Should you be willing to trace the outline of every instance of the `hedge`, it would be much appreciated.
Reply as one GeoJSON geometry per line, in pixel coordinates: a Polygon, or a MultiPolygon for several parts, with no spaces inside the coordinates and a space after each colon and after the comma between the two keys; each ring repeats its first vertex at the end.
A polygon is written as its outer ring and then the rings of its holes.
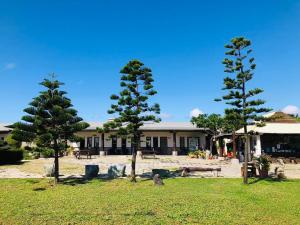
{"type": "Polygon", "coordinates": [[[23,151],[21,150],[0,150],[0,164],[9,164],[18,162],[22,160],[23,158],[23,151]]]}

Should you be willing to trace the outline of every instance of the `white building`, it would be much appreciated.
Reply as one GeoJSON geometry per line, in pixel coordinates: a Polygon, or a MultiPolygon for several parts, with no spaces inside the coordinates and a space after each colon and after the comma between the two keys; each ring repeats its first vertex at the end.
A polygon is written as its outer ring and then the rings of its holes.
{"type": "MultiPolygon", "coordinates": [[[[189,122],[166,122],[154,123],[145,123],[141,128],[142,133],[141,142],[141,150],[154,150],[159,154],[165,155],[172,154],[186,154],[189,150],[202,148],[206,148],[206,131],[202,128],[198,128],[189,122]]],[[[102,127],[104,123],[89,123],[90,127],[78,133],[78,136],[84,137],[82,143],[77,143],[77,147],[81,148],[94,149],[94,154],[100,154],[101,152],[105,152],[105,154],[117,154],[119,155],[131,153],[131,139],[118,137],[113,132],[102,134],[98,133],[96,129],[98,127],[102,127]]]]}
{"type": "Polygon", "coordinates": [[[0,126],[0,140],[4,140],[7,135],[11,132],[11,129],[6,127],[8,124],[5,124],[1,123],[0,126]]]}
{"type": "MultiPolygon", "coordinates": [[[[267,115],[271,120],[262,127],[253,125],[247,127],[248,132],[254,133],[251,137],[251,148],[255,156],[258,156],[264,153],[271,155],[275,157],[281,156],[284,157],[300,157],[300,123],[293,117],[289,115],[285,114],[281,112],[274,112],[267,115]],[[272,117],[274,118],[272,121],[272,117]]],[[[240,129],[237,133],[242,134],[244,129],[240,129]]]]}

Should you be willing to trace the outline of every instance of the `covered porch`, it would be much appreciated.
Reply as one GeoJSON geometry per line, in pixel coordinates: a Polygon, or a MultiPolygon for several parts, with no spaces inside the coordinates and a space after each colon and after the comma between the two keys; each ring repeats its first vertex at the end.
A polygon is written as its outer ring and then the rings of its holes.
{"type": "MultiPolygon", "coordinates": [[[[140,141],[140,147],[139,151],[153,151],[159,155],[184,155],[188,154],[189,150],[201,149],[205,149],[206,145],[206,134],[202,132],[172,131],[144,131],[140,141]]],[[[132,153],[132,149],[131,142],[130,138],[122,138],[117,136],[114,132],[102,134],[90,131],[86,131],[79,134],[82,138],[82,141],[79,143],[71,143],[75,150],[89,150],[91,154],[98,155],[129,155],[132,153]]]]}

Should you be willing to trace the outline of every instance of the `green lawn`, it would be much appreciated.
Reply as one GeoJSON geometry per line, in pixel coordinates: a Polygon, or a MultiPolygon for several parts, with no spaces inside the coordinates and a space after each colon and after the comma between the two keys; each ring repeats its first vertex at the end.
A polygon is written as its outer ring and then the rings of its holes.
{"type": "Polygon", "coordinates": [[[294,180],[281,182],[267,181],[260,181],[246,186],[242,185],[240,179],[187,179],[165,179],[165,186],[159,187],[153,186],[152,181],[140,181],[134,185],[125,180],[115,180],[111,181],[93,180],[87,183],[83,183],[70,181],[53,187],[49,185],[48,180],[38,179],[0,179],[0,224],[170,224],[265,224],[291,225],[300,224],[300,180],[294,180]]]}

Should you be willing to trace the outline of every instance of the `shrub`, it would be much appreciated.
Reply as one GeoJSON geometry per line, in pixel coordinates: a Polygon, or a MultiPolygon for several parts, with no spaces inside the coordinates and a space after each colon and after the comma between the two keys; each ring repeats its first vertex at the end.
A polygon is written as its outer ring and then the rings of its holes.
{"type": "Polygon", "coordinates": [[[15,163],[22,160],[23,158],[23,151],[19,149],[11,148],[7,143],[7,142],[0,141],[0,164],[6,164],[15,163]]]}
{"type": "Polygon", "coordinates": [[[5,142],[10,146],[16,148],[20,148],[22,143],[21,142],[16,140],[12,138],[12,134],[10,134],[5,138],[5,142]]]}
{"type": "Polygon", "coordinates": [[[23,151],[21,150],[1,150],[0,153],[0,164],[9,164],[18,162],[22,160],[23,158],[23,151]]]}
{"type": "Polygon", "coordinates": [[[255,157],[256,162],[256,166],[257,166],[259,170],[264,170],[269,171],[270,169],[271,160],[270,157],[269,157],[266,155],[262,155],[260,156],[256,158],[255,157]]]}
{"type": "Polygon", "coordinates": [[[32,152],[25,150],[23,152],[23,156],[25,160],[30,160],[34,159],[34,156],[32,152]]]}
{"type": "Polygon", "coordinates": [[[188,154],[189,157],[192,158],[200,158],[205,159],[206,155],[205,151],[200,150],[196,150],[194,151],[190,151],[188,154]]]}
{"type": "Polygon", "coordinates": [[[33,149],[34,154],[35,153],[34,155],[39,155],[41,157],[47,158],[54,157],[54,150],[49,148],[43,147],[37,147],[33,149]]]}

